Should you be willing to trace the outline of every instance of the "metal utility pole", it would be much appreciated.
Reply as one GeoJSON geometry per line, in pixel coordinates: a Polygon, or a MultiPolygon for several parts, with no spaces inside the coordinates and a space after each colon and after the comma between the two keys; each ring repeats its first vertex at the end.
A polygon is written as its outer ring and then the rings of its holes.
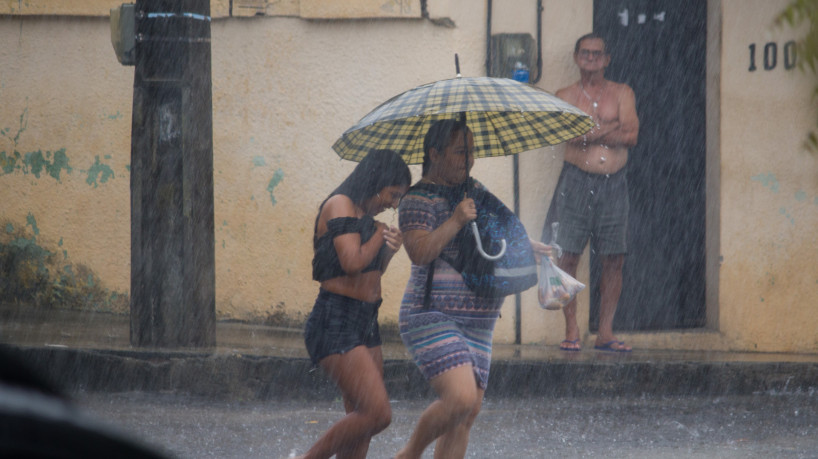
{"type": "Polygon", "coordinates": [[[212,115],[210,22],[210,0],[138,0],[133,7],[135,35],[134,60],[135,68],[131,155],[131,301],[130,341],[132,345],[148,347],[207,347],[215,345],[215,298],[212,115]]]}

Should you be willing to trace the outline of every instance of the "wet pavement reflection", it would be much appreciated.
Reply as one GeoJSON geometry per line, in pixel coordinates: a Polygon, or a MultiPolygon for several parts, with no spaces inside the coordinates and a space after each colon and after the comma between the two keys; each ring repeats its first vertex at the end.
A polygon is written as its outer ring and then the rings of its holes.
{"type": "MultiPolygon", "coordinates": [[[[705,349],[688,351],[640,348],[626,355],[587,350],[576,353],[560,352],[556,346],[496,344],[493,351],[492,376],[484,407],[472,431],[468,458],[599,457],[657,458],[818,458],[818,354],[720,352],[705,349]]],[[[232,322],[217,323],[218,346],[204,350],[135,349],[128,342],[128,316],[62,311],[18,310],[0,305],[0,347],[14,353],[67,393],[82,410],[180,458],[284,458],[304,452],[331,424],[344,415],[337,391],[320,371],[311,372],[300,331],[232,322]]],[[[369,458],[388,458],[404,445],[431,394],[399,341],[384,342],[388,391],[392,397],[393,424],[372,441],[369,458]]],[[[689,332],[707,341],[713,333],[689,332]]]]}
{"type": "MultiPolygon", "coordinates": [[[[487,398],[473,429],[467,458],[600,457],[659,458],[818,458],[818,392],[784,394],[772,393],[738,396],[629,397],[535,398],[487,398]]],[[[182,458],[284,458],[304,452],[318,436],[343,414],[342,401],[220,401],[176,395],[134,392],[113,394],[95,393],[78,394],[74,398],[78,405],[92,415],[119,425],[133,435],[182,458]]],[[[392,400],[393,420],[389,428],[373,439],[368,458],[389,458],[404,444],[428,399],[392,400]]],[[[423,458],[432,458],[431,447],[423,458]]]]}

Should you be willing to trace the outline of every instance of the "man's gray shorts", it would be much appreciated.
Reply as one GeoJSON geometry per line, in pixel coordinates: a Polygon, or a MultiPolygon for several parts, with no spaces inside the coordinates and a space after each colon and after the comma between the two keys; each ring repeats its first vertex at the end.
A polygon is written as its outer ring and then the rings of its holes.
{"type": "Polygon", "coordinates": [[[626,167],[613,174],[594,174],[586,172],[571,163],[564,163],[548,214],[543,234],[543,242],[549,243],[551,223],[558,222],[557,243],[565,251],[577,254],[581,254],[590,239],[591,251],[604,255],[625,254],[627,250],[627,227],[629,206],[626,167]]]}

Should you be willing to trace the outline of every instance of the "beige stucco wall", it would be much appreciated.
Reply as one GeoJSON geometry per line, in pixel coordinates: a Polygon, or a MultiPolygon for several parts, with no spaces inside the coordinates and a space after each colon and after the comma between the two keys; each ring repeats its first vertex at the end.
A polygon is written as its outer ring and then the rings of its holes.
{"type": "Polygon", "coordinates": [[[133,69],[120,66],[113,56],[106,23],[103,19],[73,19],[33,17],[1,17],[0,22],[0,132],[0,153],[10,157],[17,151],[21,156],[16,169],[4,170],[12,164],[5,160],[0,177],[0,219],[17,227],[27,226],[30,232],[38,231],[37,241],[40,246],[61,254],[66,263],[84,264],[100,276],[106,288],[125,293],[129,290],[130,236],[129,181],[131,112],[133,69]],[[54,158],[62,153],[67,157],[67,167],[54,167],[54,158]],[[52,165],[51,173],[38,168],[38,164],[52,165]],[[37,161],[39,152],[43,161],[37,161]]]}
{"type": "MultiPolygon", "coordinates": [[[[381,101],[419,84],[454,76],[454,52],[459,54],[463,76],[484,75],[486,4],[469,0],[429,1],[431,18],[450,18],[452,23],[420,19],[419,2],[401,2],[403,19],[309,20],[299,17],[302,1],[264,3],[265,16],[227,18],[225,2],[213,2],[212,43],[216,268],[216,306],[220,318],[257,319],[281,312],[296,319],[309,312],[318,285],[310,279],[312,225],[318,203],[355,165],[338,159],[330,146],[341,133],[381,101]]],[[[796,35],[792,31],[772,28],[771,19],[786,0],[726,0],[710,2],[711,44],[717,55],[709,57],[708,129],[709,135],[708,226],[710,279],[716,296],[708,301],[708,329],[679,332],[622,334],[637,347],[818,352],[818,322],[811,310],[818,299],[816,226],[818,215],[818,157],[803,150],[801,140],[817,115],[807,98],[813,80],[796,71],[784,71],[780,52],[777,70],[748,72],[748,44],[757,43],[757,62],[766,42],[783,43],[796,35]]],[[[129,163],[133,68],[118,65],[112,49],[105,10],[121,2],[88,1],[88,16],[42,16],[32,9],[0,18],[0,152],[43,153],[43,164],[52,164],[54,152],[64,152],[70,166],[37,173],[32,160],[0,176],[0,219],[17,227],[38,228],[37,242],[62,254],[67,261],[88,265],[111,291],[127,293],[130,281],[129,163]]],[[[576,37],[591,30],[592,0],[543,2],[543,75],[537,85],[552,92],[578,78],[570,54],[576,37]]],[[[532,237],[537,239],[562,160],[559,146],[521,154],[521,215],[532,237]]],[[[522,294],[522,342],[554,344],[562,339],[562,314],[539,309],[534,290],[522,294]]],[[[536,33],[535,1],[495,0],[492,33],[536,33]]],[[[394,323],[410,263],[401,251],[384,278],[383,324],[394,323]]],[[[512,201],[511,159],[479,160],[473,173],[510,205],[512,201]]],[[[514,341],[514,298],[507,299],[495,337],[498,342],[514,341]]],[[[587,324],[587,292],[580,295],[580,320],[587,324]]],[[[587,258],[583,259],[580,278],[587,281],[587,258]]],[[[30,8],[47,8],[48,2],[30,1],[30,8]]],[[[393,221],[389,211],[380,218],[393,221]]]]}
{"type": "Polygon", "coordinates": [[[801,350],[818,352],[818,330],[814,308],[818,301],[818,164],[818,156],[803,149],[804,133],[815,125],[816,109],[809,100],[816,78],[808,78],[798,71],[785,71],[780,48],[796,35],[790,30],[772,27],[770,19],[787,1],[724,1],[723,43],[728,44],[722,53],[721,104],[721,254],[722,258],[719,304],[719,328],[735,348],[786,351],[801,350]],[[768,41],[778,43],[779,55],[777,68],[768,71],[763,69],[763,48],[768,41]],[[749,45],[756,43],[756,72],[749,72],[749,45]]]}
{"type": "MultiPolygon", "coordinates": [[[[456,11],[453,28],[418,19],[380,21],[314,21],[293,17],[257,17],[214,20],[211,27],[212,39],[216,269],[216,302],[218,317],[256,319],[283,312],[296,318],[308,313],[318,289],[310,274],[312,224],[319,202],[354,168],[354,163],[340,160],[330,147],[340,134],[383,100],[417,85],[455,76],[454,54],[458,52],[463,75],[484,75],[484,9],[465,1],[443,4],[432,16],[456,11]]],[[[5,197],[2,217],[17,227],[24,226],[29,215],[36,221],[38,244],[65,252],[66,260],[85,264],[100,275],[106,289],[127,293],[130,281],[129,182],[131,103],[134,68],[118,65],[111,46],[107,18],[19,17],[0,18],[2,42],[0,80],[3,102],[0,126],[10,129],[0,152],[65,151],[72,171],[64,170],[57,180],[44,173],[37,177],[25,166],[0,176],[0,189],[5,197]],[[21,115],[26,123],[15,146],[9,138],[17,132],[21,115]],[[96,156],[110,175],[93,175],[96,156]]],[[[402,251],[394,260],[384,279],[382,321],[396,323],[398,306],[409,272],[408,258],[402,251]]],[[[473,173],[506,200],[511,201],[510,159],[480,160],[473,173]]],[[[419,178],[419,167],[412,167],[415,179],[419,178]]]]}

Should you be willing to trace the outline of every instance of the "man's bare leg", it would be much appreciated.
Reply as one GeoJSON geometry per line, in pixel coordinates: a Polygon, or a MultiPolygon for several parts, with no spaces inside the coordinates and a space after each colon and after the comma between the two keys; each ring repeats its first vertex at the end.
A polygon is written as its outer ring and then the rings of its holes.
{"type": "MultiPolygon", "coordinates": [[[[580,344],[580,332],[577,320],[577,301],[575,296],[563,309],[565,320],[565,340],[561,344],[561,348],[567,350],[579,350],[581,346],[580,344]]],[[[564,252],[558,263],[559,267],[568,274],[575,278],[580,257],[579,254],[564,252]]]]}
{"type": "Polygon", "coordinates": [[[608,255],[602,256],[602,272],[600,282],[600,308],[599,327],[597,337],[595,342],[595,346],[605,346],[613,350],[618,350],[623,351],[632,349],[615,338],[612,328],[614,317],[622,289],[622,272],[624,261],[624,255],[620,254],[616,255],[608,255]]]}

